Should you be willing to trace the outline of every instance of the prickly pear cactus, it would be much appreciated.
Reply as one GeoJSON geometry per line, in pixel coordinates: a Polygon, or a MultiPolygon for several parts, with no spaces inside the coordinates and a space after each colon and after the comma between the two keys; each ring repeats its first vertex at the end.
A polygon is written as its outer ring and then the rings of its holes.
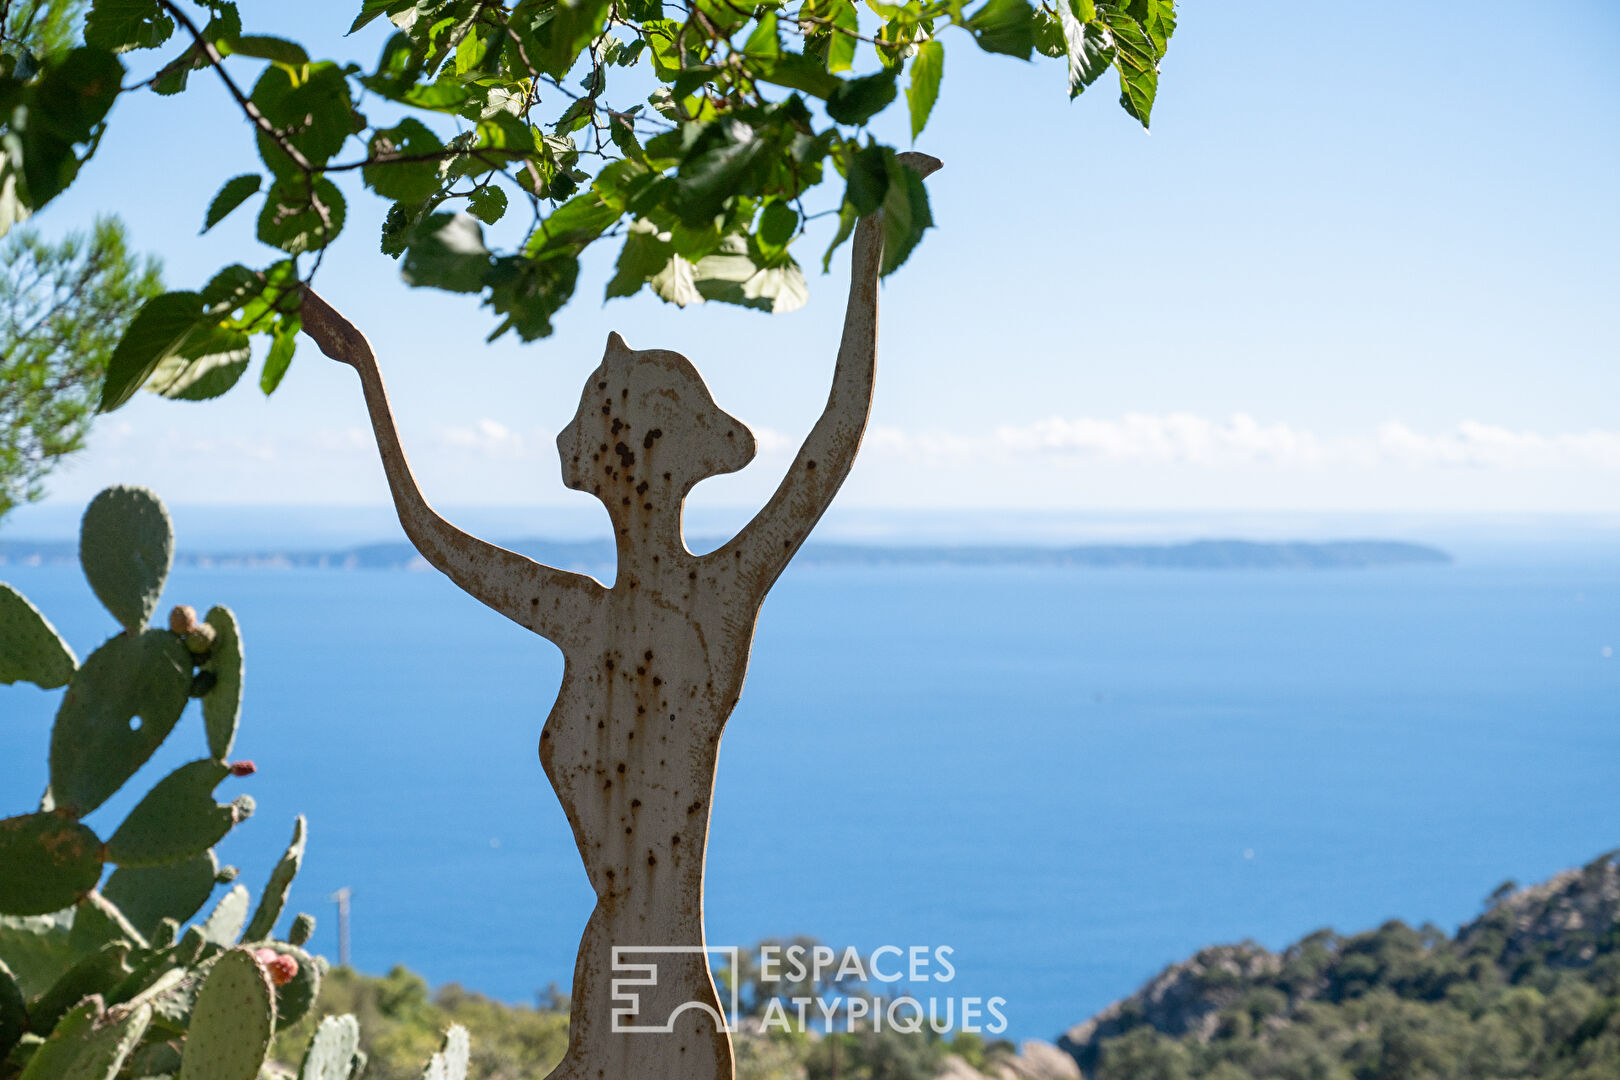
{"type": "MultiPolygon", "coordinates": [[[[151,626],[172,559],[173,533],[161,501],[143,488],[112,488],[95,498],[84,518],[80,554],[94,593],[123,628],[79,663],[48,621],[22,595],[0,582],[0,684],[28,681],[46,689],[67,686],[52,732],[46,793],[0,821],[0,1078],[7,1080],[252,1080],[293,1075],[286,1067],[265,1061],[275,1032],[304,1018],[316,1004],[325,963],[305,950],[315,926],[309,914],[295,915],[283,941],[274,937],[304,855],[307,822],[297,817],[288,847],[271,872],[256,906],[232,867],[221,868],[213,847],[253,812],[249,794],[216,797],[216,789],[254,774],[252,762],[227,760],[238,738],[243,684],[243,636],[232,612],[216,605],[202,621],[191,606],[176,606],[163,626],[151,626]],[[206,757],[181,765],[146,793],[104,842],[82,819],[113,796],[178,728],[192,698],[200,698],[206,757]]],[[[355,1080],[365,1066],[357,1022],[349,1016],[323,1019],[301,1066],[302,1080],[355,1080]]],[[[424,1074],[431,1080],[466,1080],[467,1032],[453,1027],[424,1074]]]]}
{"type": "Polygon", "coordinates": [[[266,1058],[275,1028],[275,995],[270,973],[253,954],[243,949],[231,949],[217,959],[202,986],[192,1010],[179,1080],[254,1080],[266,1058]]]}
{"type": "Polygon", "coordinates": [[[84,517],[80,548],[85,575],[120,629],[80,664],[49,622],[17,591],[0,583],[0,685],[24,681],[46,688],[67,686],[53,727],[45,796],[7,809],[0,821],[0,1077],[45,1080],[177,1075],[222,1080],[257,1077],[273,1030],[301,1018],[316,1002],[323,964],[305,950],[314,921],[301,915],[283,942],[274,937],[302,858],[307,825],[301,817],[256,906],[232,868],[221,869],[213,847],[252,813],[252,798],[237,787],[255,773],[251,762],[227,760],[239,734],[243,657],[241,630],[228,608],[214,606],[201,621],[192,607],[180,605],[159,625],[152,625],[172,559],[173,533],[161,501],[143,488],[113,488],[96,497],[84,517]],[[208,752],[160,780],[104,839],[82,820],[119,790],[183,724],[191,699],[201,698],[201,728],[184,736],[208,752]]]}
{"type": "Polygon", "coordinates": [[[156,610],[173,559],[173,532],[167,509],[153,492],[142,487],[121,486],[105,489],[92,500],[81,523],[80,560],[93,591],[115,618],[131,633],[140,633],[156,610]]]}
{"type": "Polygon", "coordinates": [[[9,585],[0,582],[0,684],[10,684],[22,681],[31,682],[44,689],[53,689],[65,685],[77,668],[76,657],[51,624],[29,601],[9,585]]]}

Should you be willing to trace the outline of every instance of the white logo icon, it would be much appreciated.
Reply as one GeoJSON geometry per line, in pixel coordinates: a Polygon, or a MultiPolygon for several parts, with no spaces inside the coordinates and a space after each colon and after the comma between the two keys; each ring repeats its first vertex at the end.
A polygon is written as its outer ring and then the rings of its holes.
{"type": "Polygon", "coordinates": [[[722,1016],[708,1003],[688,1000],[675,1007],[659,1023],[654,1019],[641,1017],[641,994],[637,988],[653,988],[659,985],[659,956],[676,955],[699,955],[706,958],[721,956],[726,958],[732,971],[738,971],[739,950],[736,946],[669,945],[665,946],[614,946],[613,951],[613,973],[610,990],[612,1004],[611,1029],[612,1033],[673,1033],[678,1016],[690,1010],[698,1010],[708,1014],[720,1031],[734,1032],[731,1019],[739,1013],[738,989],[734,984],[730,990],[729,1010],[722,1016]],[[627,959],[632,956],[649,957],[639,962],[627,959]]]}

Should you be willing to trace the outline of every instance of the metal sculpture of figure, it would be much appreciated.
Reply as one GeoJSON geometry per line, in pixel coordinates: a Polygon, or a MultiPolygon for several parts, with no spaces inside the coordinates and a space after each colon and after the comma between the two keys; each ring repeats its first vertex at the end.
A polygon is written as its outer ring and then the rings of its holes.
{"type": "MultiPolygon", "coordinates": [[[[855,230],[848,306],[829,401],[777,490],[756,517],[731,541],[703,557],[689,553],[682,536],[682,503],[699,480],[744,468],[756,453],[750,430],[717,406],[693,364],[673,351],[633,350],[615,333],[584,388],[576,416],[556,439],[566,484],[600,498],[612,519],[619,567],[611,589],[585,575],[546,566],[465,533],[438,515],[421,495],[405,459],[372,348],[361,333],[311,291],[303,294],[302,326],[326,355],[356,368],[400,521],[421,555],[479,601],[559,645],[566,662],[559,695],[540,736],[540,759],[567,815],[597,901],[582,937],[574,974],[568,1049],[552,1080],[732,1080],[733,1054],[704,948],[703,887],[710,804],[722,730],[740,695],[760,604],[851,470],[866,425],[873,391],[882,231],[881,215],[870,215],[855,230]],[[636,986],[635,1027],[668,1027],[661,1033],[615,1031],[615,946],[653,951],[658,965],[656,984],[636,986]]],[[[925,176],[940,164],[922,154],[900,156],[925,176]]]]}

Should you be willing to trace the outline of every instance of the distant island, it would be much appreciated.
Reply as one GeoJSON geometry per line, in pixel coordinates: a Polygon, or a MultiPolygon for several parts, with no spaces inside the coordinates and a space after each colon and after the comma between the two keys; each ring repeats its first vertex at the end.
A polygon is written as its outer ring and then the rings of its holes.
{"type": "MultiPolygon", "coordinates": [[[[1453,562],[1449,553],[1429,545],[1389,540],[1290,541],[1277,542],[1214,539],[1170,544],[1093,544],[1057,547],[1028,545],[893,545],[814,542],[806,544],[795,561],[801,566],[934,566],[979,567],[1015,566],[1209,570],[1244,569],[1359,569],[1411,565],[1443,565],[1453,562]]],[[[323,551],[178,552],[175,561],[181,567],[323,569],[418,569],[426,565],[414,548],[402,541],[323,551]]],[[[503,542],[503,546],[549,565],[586,571],[612,567],[616,560],[611,542],[523,539],[503,542]]],[[[76,562],[78,546],[71,541],[0,541],[0,565],[76,562]]],[[[722,541],[697,539],[692,544],[700,550],[715,548],[722,541]]]]}

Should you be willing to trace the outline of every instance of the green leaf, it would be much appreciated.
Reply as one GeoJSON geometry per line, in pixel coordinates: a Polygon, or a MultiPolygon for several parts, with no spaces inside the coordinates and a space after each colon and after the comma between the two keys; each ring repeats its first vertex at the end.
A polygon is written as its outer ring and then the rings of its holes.
{"type": "Polygon", "coordinates": [[[872,143],[854,152],[849,164],[845,199],[859,217],[873,213],[882,205],[891,181],[893,152],[880,144],[872,143]]]}
{"type": "Polygon", "coordinates": [[[416,287],[432,287],[454,292],[468,293],[481,291],[492,266],[491,256],[483,241],[482,229],[470,215],[439,213],[428,216],[416,229],[405,256],[402,273],[407,284],[416,287]]]}
{"type": "Polygon", "coordinates": [[[152,629],[139,634],[121,634],[110,639],[85,660],[63,700],[52,731],[50,759],[51,792],[57,805],[80,815],[88,814],[115,792],[147,760],[172,729],[188,701],[192,675],[191,657],[176,635],[165,629],[152,629]]]}
{"type": "Polygon", "coordinates": [[[842,124],[863,125],[892,102],[897,94],[896,80],[899,69],[890,69],[844,82],[828,97],[826,107],[829,117],[842,124]]]}
{"type": "Polygon", "coordinates": [[[377,160],[362,167],[362,176],[365,183],[383,197],[404,202],[420,202],[437,193],[441,188],[440,160],[406,161],[389,160],[395,158],[442,154],[445,148],[435,133],[418,120],[407,118],[393,128],[376,131],[370,143],[370,156],[377,160]]]}
{"type": "Polygon", "coordinates": [[[784,248],[791,241],[799,222],[799,214],[789,205],[782,202],[771,202],[761,213],[758,230],[758,239],[761,244],[773,248],[784,248]]]}
{"type": "Polygon", "coordinates": [[[829,272],[832,256],[851,236],[858,220],[859,214],[846,195],[839,212],[839,229],[823,256],[823,272],[829,272]]]}
{"type": "Polygon", "coordinates": [[[508,200],[504,190],[493,183],[473,192],[468,201],[470,213],[486,224],[492,225],[499,221],[507,209],[508,200]]]}
{"type": "Polygon", "coordinates": [[[1034,46],[1034,10],[1026,0],[989,0],[986,4],[971,16],[965,24],[984,51],[1009,55],[1028,60],[1034,46]]]}
{"type": "Polygon", "coordinates": [[[177,862],[202,854],[223,838],[237,822],[252,814],[252,800],[244,795],[230,805],[217,804],[211,792],[232,771],[227,764],[210,758],[183,765],[158,782],[131,812],[107,842],[107,857],[121,866],[152,866],[177,862]]]}
{"type": "Polygon", "coordinates": [[[836,73],[851,70],[858,40],[857,35],[859,31],[857,12],[852,0],[831,0],[830,5],[820,9],[824,17],[829,10],[833,25],[827,38],[826,67],[829,72],[836,73]]]}
{"type": "Polygon", "coordinates": [[[491,292],[488,303],[506,319],[490,338],[496,337],[513,327],[525,341],[547,336],[552,332],[551,318],[571,297],[577,282],[579,263],[576,257],[553,255],[542,259],[511,257],[500,259],[490,276],[491,292]]]}
{"type": "Polygon", "coordinates": [[[1069,63],[1069,91],[1071,99],[1077,96],[1108,70],[1115,57],[1113,42],[1102,25],[1095,21],[1082,21],[1074,9],[1078,0],[1059,0],[1059,17],[1069,63]]]}
{"type": "Polygon", "coordinates": [[[1147,129],[1157,86],[1157,59],[1152,41],[1136,21],[1122,12],[1107,7],[1099,9],[1099,17],[1106,25],[1116,51],[1114,60],[1121,86],[1121,106],[1147,129]]]}
{"type": "Polygon", "coordinates": [[[48,989],[71,965],[69,937],[73,911],[61,910],[45,916],[25,917],[0,915],[0,956],[4,956],[26,998],[33,999],[48,989]]]}
{"type": "Polygon", "coordinates": [[[257,174],[245,174],[233,178],[225,183],[209,206],[202,231],[206,233],[250,197],[259,191],[263,179],[257,174]]]}
{"type": "Polygon", "coordinates": [[[297,313],[287,313],[280,318],[261,373],[260,384],[261,391],[268,396],[278,388],[288,369],[296,348],[298,332],[301,328],[301,319],[297,313]]]}
{"type": "Polygon", "coordinates": [[[84,31],[85,44],[93,48],[114,51],[153,48],[168,40],[176,25],[155,0],[95,0],[85,18],[84,31]]]}
{"type": "Polygon", "coordinates": [[[240,35],[229,47],[234,54],[270,61],[275,64],[296,67],[301,67],[310,63],[308,53],[299,44],[280,38],[261,35],[240,35]]]}
{"type": "Polygon", "coordinates": [[[911,78],[906,94],[910,118],[913,143],[924,129],[937,99],[943,71],[943,47],[938,41],[930,40],[919,44],[911,68],[911,78]]]}
{"type": "Polygon", "coordinates": [[[756,62],[754,66],[757,78],[776,85],[800,91],[820,99],[825,99],[840,87],[841,81],[813,59],[800,53],[785,51],[773,60],[756,62]]]}
{"type": "Polygon", "coordinates": [[[4,582],[0,582],[0,684],[13,684],[20,681],[30,682],[44,689],[52,689],[65,685],[78,667],[76,657],[49,621],[21,594],[4,582]]]}
{"type": "Polygon", "coordinates": [[[531,62],[553,78],[560,79],[566,75],[587,45],[602,32],[612,0],[559,0],[555,4],[523,3],[514,11],[510,23],[520,23],[520,15],[534,20],[527,29],[518,31],[521,37],[529,37],[535,47],[525,50],[531,62]],[[535,16],[537,12],[548,10],[551,18],[542,21],[535,16]]]}
{"type": "Polygon", "coordinates": [[[767,59],[775,59],[782,54],[778,24],[778,18],[774,10],[767,10],[759,19],[755,27],[746,40],[743,49],[744,55],[767,59]]]}
{"type": "Polygon", "coordinates": [[[346,204],[335,184],[324,176],[315,178],[312,185],[302,176],[291,179],[279,179],[271,189],[259,217],[257,235],[262,242],[295,255],[324,248],[340,233],[345,220],[346,204]]]}
{"type": "Polygon", "coordinates": [[[250,898],[246,887],[237,883],[222,897],[198,929],[201,937],[206,941],[213,944],[228,947],[235,943],[241,932],[247,918],[250,898]]]}
{"type": "Polygon", "coordinates": [[[925,230],[933,225],[924,181],[917,173],[891,157],[889,187],[883,201],[884,248],[880,274],[885,277],[900,267],[915,248],[925,230]]]}
{"type": "Polygon", "coordinates": [[[605,299],[630,296],[637,292],[651,279],[663,271],[675,254],[673,245],[666,234],[661,235],[651,222],[639,220],[631,226],[616,265],[616,271],[606,288],[605,299]]]}
{"type": "Polygon", "coordinates": [[[214,398],[226,392],[238,382],[248,366],[251,349],[247,334],[225,326],[201,324],[193,328],[171,355],[162,361],[149,378],[145,389],[170,399],[195,401],[214,398]]]}
{"type": "Polygon", "coordinates": [[[169,292],[148,300],[133,319],[110,359],[99,405],[100,413],[111,412],[126,403],[143,384],[164,358],[171,355],[200,320],[202,313],[202,298],[194,292],[169,292]]]}
{"type": "Polygon", "coordinates": [[[95,887],[102,873],[101,842],[91,830],[61,812],[43,812],[0,820],[0,911],[10,915],[43,915],[70,906],[95,887]]]}

